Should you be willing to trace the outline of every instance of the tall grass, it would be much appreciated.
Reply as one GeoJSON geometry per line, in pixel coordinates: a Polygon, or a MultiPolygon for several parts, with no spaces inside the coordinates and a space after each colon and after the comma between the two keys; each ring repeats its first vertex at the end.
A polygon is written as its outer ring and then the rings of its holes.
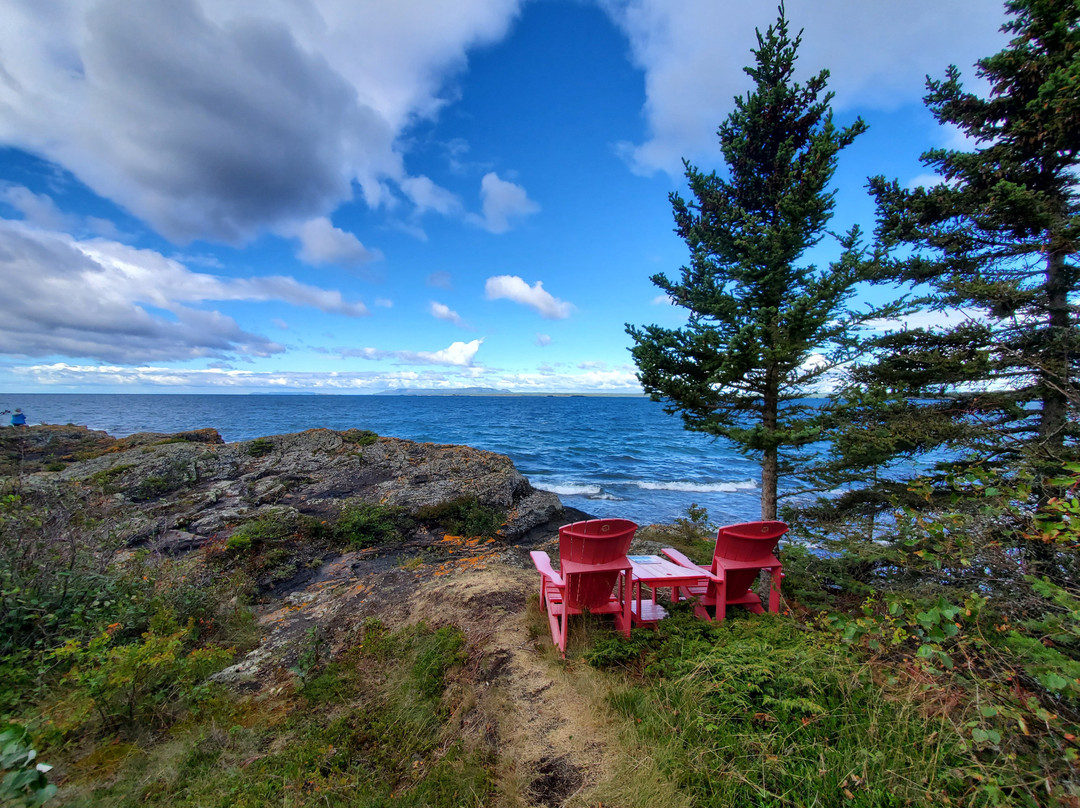
{"type": "Polygon", "coordinates": [[[641,741],[652,750],[653,764],[697,806],[880,806],[968,804],[972,783],[964,774],[970,761],[946,713],[919,698],[917,682],[885,678],[828,635],[773,615],[730,619],[719,625],[706,624],[679,613],[655,631],[636,632],[631,642],[602,639],[586,656],[591,663],[615,673],[619,681],[609,697],[610,706],[634,726],[641,741]]]}

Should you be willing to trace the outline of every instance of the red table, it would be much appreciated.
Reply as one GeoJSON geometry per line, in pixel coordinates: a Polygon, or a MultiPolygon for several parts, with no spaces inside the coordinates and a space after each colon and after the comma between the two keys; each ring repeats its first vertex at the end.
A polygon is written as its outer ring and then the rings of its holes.
{"type": "Polygon", "coordinates": [[[657,603],[657,591],[662,588],[672,588],[671,603],[677,602],[677,589],[681,586],[704,586],[708,580],[702,575],[662,557],[653,555],[627,556],[631,564],[633,597],[631,607],[632,620],[636,624],[653,624],[667,616],[667,611],[657,603]],[[641,593],[642,583],[651,589],[651,600],[643,600],[641,593]]]}

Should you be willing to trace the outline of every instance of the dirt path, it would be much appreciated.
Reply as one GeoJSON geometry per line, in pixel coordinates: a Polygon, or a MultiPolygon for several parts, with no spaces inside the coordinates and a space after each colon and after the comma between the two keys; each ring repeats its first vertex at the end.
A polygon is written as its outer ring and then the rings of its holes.
{"type": "Polygon", "coordinates": [[[258,618],[265,634],[258,648],[219,677],[223,680],[263,688],[292,664],[310,627],[316,625],[336,648],[351,642],[367,617],[376,617],[392,628],[424,620],[432,625],[451,624],[465,631],[470,660],[459,684],[465,696],[460,721],[460,734],[494,752],[500,762],[496,774],[504,806],[581,805],[581,793],[612,776],[619,754],[604,718],[603,695],[589,690],[598,681],[577,665],[562,662],[553,648],[545,620],[529,602],[540,582],[524,548],[450,537],[437,542],[439,553],[380,555],[370,552],[348,553],[328,563],[306,585],[284,596],[258,618]]]}

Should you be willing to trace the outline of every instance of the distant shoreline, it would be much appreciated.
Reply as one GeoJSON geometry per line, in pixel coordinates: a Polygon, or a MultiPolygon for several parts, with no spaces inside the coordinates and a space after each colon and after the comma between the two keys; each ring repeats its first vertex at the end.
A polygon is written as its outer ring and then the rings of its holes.
{"type": "Polygon", "coordinates": [[[88,392],[66,391],[32,392],[23,391],[0,394],[6,398],[16,398],[20,396],[76,396],[97,395],[120,396],[180,396],[184,395],[234,397],[335,397],[375,397],[379,398],[400,397],[422,398],[427,397],[558,398],[649,398],[645,393],[614,393],[592,392],[581,393],[559,392],[459,392],[449,390],[444,392],[391,392],[365,393],[340,391],[336,392],[212,392],[170,391],[140,392],[88,392]]]}

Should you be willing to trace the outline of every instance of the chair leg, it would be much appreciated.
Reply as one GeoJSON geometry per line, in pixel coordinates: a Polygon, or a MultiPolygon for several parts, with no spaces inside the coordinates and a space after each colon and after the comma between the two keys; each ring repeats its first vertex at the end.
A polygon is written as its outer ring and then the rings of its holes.
{"type": "Polygon", "coordinates": [[[717,599],[716,608],[716,622],[722,622],[726,616],[726,580],[725,582],[716,584],[717,599]]]}

